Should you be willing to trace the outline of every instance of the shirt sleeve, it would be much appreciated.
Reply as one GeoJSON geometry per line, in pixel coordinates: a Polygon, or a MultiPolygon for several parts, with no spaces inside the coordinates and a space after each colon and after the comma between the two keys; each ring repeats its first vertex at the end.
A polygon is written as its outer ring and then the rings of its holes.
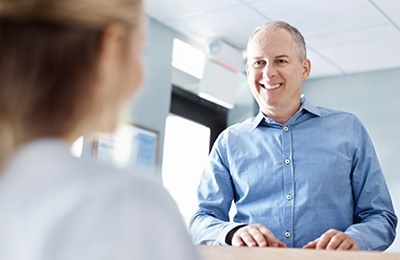
{"type": "Polygon", "coordinates": [[[355,122],[355,146],[352,177],[352,186],[355,205],[353,224],[345,232],[353,238],[358,243],[360,250],[384,250],[389,247],[395,237],[397,221],[388,189],[374,148],[371,140],[365,128],[357,119],[355,122]]]}
{"type": "Polygon", "coordinates": [[[234,228],[244,224],[240,223],[229,222],[229,211],[234,198],[233,185],[227,160],[224,132],[217,140],[209,156],[209,159],[203,172],[198,188],[197,193],[199,205],[198,210],[191,219],[190,224],[190,233],[195,244],[218,245],[227,245],[225,240],[228,233],[234,228]]]}

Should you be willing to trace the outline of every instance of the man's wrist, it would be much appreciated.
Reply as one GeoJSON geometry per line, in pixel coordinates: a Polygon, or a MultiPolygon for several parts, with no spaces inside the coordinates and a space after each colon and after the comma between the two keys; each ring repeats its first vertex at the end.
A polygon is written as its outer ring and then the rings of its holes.
{"type": "Polygon", "coordinates": [[[225,240],[225,241],[227,245],[232,245],[232,239],[237,230],[247,225],[245,224],[237,226],[227,233],[225,240]]]}

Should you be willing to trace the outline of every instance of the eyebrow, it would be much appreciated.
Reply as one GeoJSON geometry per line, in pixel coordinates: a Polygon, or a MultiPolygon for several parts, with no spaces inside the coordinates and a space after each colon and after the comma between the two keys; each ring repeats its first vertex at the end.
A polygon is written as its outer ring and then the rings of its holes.
{"type": "MultiPolygon", "coordinates": [[[[282,55],[278,55],[274,58],[291,58],[287,55],[283,54],[282,55]]],[[[250,57],[247,59],[254,59],[252,60],[259,59],[264,59],[264,56],[258,56],[254,57],[250,57]]]]}
{"type": "Polygon", "coordinates": [[[279,55],[277,56],[275,57],[277,58],[291,58],[287,55],[279,55]]]}

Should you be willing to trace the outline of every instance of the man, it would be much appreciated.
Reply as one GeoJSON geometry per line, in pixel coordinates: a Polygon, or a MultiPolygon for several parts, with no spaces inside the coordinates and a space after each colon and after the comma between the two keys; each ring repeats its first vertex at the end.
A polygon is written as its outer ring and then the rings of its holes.
{"type": "Polygon", "coordinates": [[[198,188],[199,208],[189,224],[194,243],[203,244],[243,246],[296,247],[335,250],[385,250],[394,240],[397,221],[387,187],[372,143],[365,128],[353,114],[313,106],[301,94],[302,83],[309,78],[311,64],[307,58],[304,38],[297,29],[284,22],[269,22],[256,29],[250,38],[247,49],[248,57],[246,68],[249,86],[260,108],[258,115],[226,129],[218,138],[211,152],[198,188]],[[233,200],[237,209],[233,222],[229,222],[229,211],[233,200]]]}

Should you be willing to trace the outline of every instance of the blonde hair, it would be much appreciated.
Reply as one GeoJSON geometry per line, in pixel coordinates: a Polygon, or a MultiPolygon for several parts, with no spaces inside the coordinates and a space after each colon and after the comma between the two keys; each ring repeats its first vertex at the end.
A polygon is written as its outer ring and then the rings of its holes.
{"type": "Polygon", "coordinates": [[[20,145],[32,139],[43,137],[63,137],[71,133],[87,118],[97,118],[99,107],[93,108],[93,102],[96,91],[95,80],[97,76],[97,66],[103,35],[107,26],[113,23],[119,23],[136,30],[139,25],[142,14],[142,0],[0,0],[0,158],[6,158],[20,145]]]}
{"type": "Polygon", "coordinates": [[[22,21],[37,20],[51,22],[68,25],[72,24],[89,27],[95,29],[100,29],[111,23],[117,21],[134,26],[141,14],[140,10],[142,3],[138,0],[0,0],[0,17],[6,18],[10,18],[15,21],[22,21]]]}

